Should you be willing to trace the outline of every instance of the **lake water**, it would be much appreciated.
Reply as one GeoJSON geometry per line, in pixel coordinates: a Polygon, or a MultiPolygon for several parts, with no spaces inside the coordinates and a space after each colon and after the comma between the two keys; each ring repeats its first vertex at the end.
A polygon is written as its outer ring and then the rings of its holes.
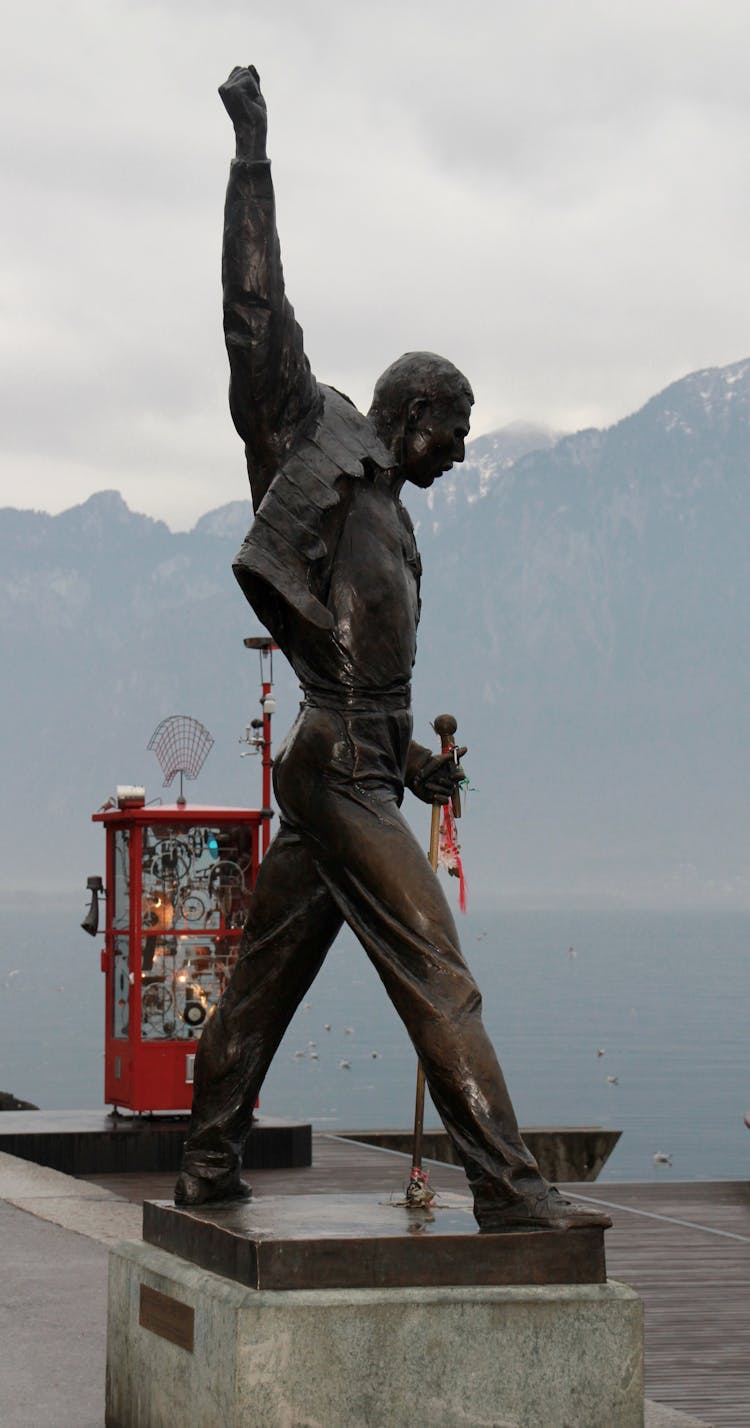
{"type": "MultiPolygon", "coordinates": [[[[750,1132],[742,1121],[750,1103],[747,1023],[750,985],[750,912],[484,911],[475,907],[459,920],[464,950],[483,991],[486,1023],[495,1043],[522,1125],[597,1125],[619,1128],[624,1134],[601,1178],[607,1180],[747,1178],[750,1163],[750,1132]],[[654,1166],[655,1151],[672,1155],[672,1166],[654,1166]]],[[[103,978],[99,970],[100,937],[93,941],[77,928],[87,905],[81,894],[58,899],[0,897],[0,1088],[49,1109],[102,1106],[103,1078],[103,978]]],[[[412,1048],[368,960],[350,933],[341,936],[280,1049],[261,1096],[261,1110],[276,1116],[307,1119],[320,1128],[408,1127],[412,1121],[415,1068],[412,1048]]],[[[428,1106],[426,1124],[438,1124],[436,1113],[428,1106]]]]}

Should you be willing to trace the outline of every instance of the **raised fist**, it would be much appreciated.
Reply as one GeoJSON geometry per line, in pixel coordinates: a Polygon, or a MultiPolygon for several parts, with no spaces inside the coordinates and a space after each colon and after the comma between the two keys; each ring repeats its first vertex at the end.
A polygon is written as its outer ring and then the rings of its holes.
{"type": "Polygon", "coordinates": [[[237,138],[237,156],[251,159],[266,158],[267,113],[265,100],[261,91],[258,73],[254,66],[238,67],[232,70],[227,80],[219,88],[219,95],[234,125],[237,138]]]}

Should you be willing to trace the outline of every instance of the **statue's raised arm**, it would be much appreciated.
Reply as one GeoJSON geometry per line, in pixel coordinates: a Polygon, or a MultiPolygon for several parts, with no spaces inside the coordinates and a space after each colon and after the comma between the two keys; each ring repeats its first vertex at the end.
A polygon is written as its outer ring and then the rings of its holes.
{"type": "Polygon", "coordinates": [[[245,443],[254,509],[259,505],[294,432],[317,400],[317,387],[304,352],[303,335],[285,295],[280,247],[276,226],[274,191],[266,149],[267,112],[256,69],[236,66],[218,91],[236,130],[236,156],[231,167],[225,207],[222,266],[224,330],[230,365],[230,407],[235,427],[245,443]]]}
{"type": "Polygon", "coordinates": [[[232,375],[231,402],[234,422],[245,441],[256,516],[232,567],[247,600],[293,667],[304,696],[295,725],[274,758],[274,787],[281,825],[258,870],[235,970],[196,1047],[192,1117],[174,1200],[185,1207],[250,1197],[239,1171],[255,1103],[272,1058],[344,921],[359,939],[414,1043],[433,1100],[473,1190],[475,1216],[482,1232],[598,1229],[611,1223],[602,1210],[583,1211],[549,1187],[521,1136],[504,1079],[482,1021],[480,994],[460,950],[453,918],[432,867],[400,811],[406,786],[429,803],[449,801],[461,774],[453,751],[437,755],[412,741],[411,682],[421,604],[421,564],[411,521],[400,497],[406,482],[425,491],[464,458],[474,396],[466,377],[446,358],[419,349],[402,355],[380,375],[366,416],[340,391],[314,380],[284,287],[266,142],[266,110],[255,69],[234,69],[220,93],[238,134],[227,199],[224,245],[224,321],[232,375]]]}

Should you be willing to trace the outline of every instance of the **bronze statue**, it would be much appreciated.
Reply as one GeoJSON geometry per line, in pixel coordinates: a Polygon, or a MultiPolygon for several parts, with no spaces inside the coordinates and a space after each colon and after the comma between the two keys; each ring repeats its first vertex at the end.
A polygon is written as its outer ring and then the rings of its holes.
{"type": "Polygon", "coordinates": [[[412,1038],[434,1102],[466,1170],[480,1229],[571,1227],[610,1222],[574,1207],[546,1184],[521,1136],[499,1064],[482,1023],[480,993],[462,957],[452,914],[426,856],[400,812],[405,787],[429,803],[447,800],[459,775],[452,761],[412,742],[410,688],[420,607],[420,562],[411,521],[399,498],[405,481],[426,488],[463,458],[473,397],[469,382],[449,361],[428,352],[403,355],[379,378],[367,418],[341,393],[314,380],[284,287],[270,168],[266,153],[266,109],[255,68],[235,68],[219,92],[237,133],[226,201],[223,255],[224,326],[231,373],[230,409],[245,445],[255,520],[235,563],[235,574],[250,604],[298,674],[304,697],[299,716],[274,761],[274,787],[282,821],[258,875],[236,970],[201,1038],[196,1060],[193,1112],[174,1201],[185,1206],[250,1196],[239,1172],[255,1099],[279,1042],[345,920],[357,935],[412,1038]]]}

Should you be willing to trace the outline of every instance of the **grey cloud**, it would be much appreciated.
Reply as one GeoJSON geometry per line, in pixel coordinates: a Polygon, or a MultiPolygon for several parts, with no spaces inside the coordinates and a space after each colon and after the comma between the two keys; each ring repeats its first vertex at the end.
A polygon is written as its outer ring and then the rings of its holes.
{"type": "Polygon", "coordinates": [[[747,356],[750,204],[745,178],[749,100],[745,80],[748,22],[746,3],[584,3],[580,0],[529,0],[497,7],[471,0],[459,12],[449,3],[288,3],[251,16],[245,3],[132,3],[126,7],[76,0],[63,9],[48,2],[13,17],[0,62],[0,178],[11,223],[0,241],[0,366],[3,440],[15,478],[55,508],[116,483],[153,513],[194,510],[243,494],[242,455],[225,410],[226,367],[220,332],[219,265],[222,195],[233,138],[215,89],[234,62],[257,62],[267,95],[287,284],[317,372],[366,405],[375,376],[400,350],[423,345],[444,351],[471,375],[477,394],[476,431],[522,416],[561,427],[616,418],[686,370],[747,356]]]}

